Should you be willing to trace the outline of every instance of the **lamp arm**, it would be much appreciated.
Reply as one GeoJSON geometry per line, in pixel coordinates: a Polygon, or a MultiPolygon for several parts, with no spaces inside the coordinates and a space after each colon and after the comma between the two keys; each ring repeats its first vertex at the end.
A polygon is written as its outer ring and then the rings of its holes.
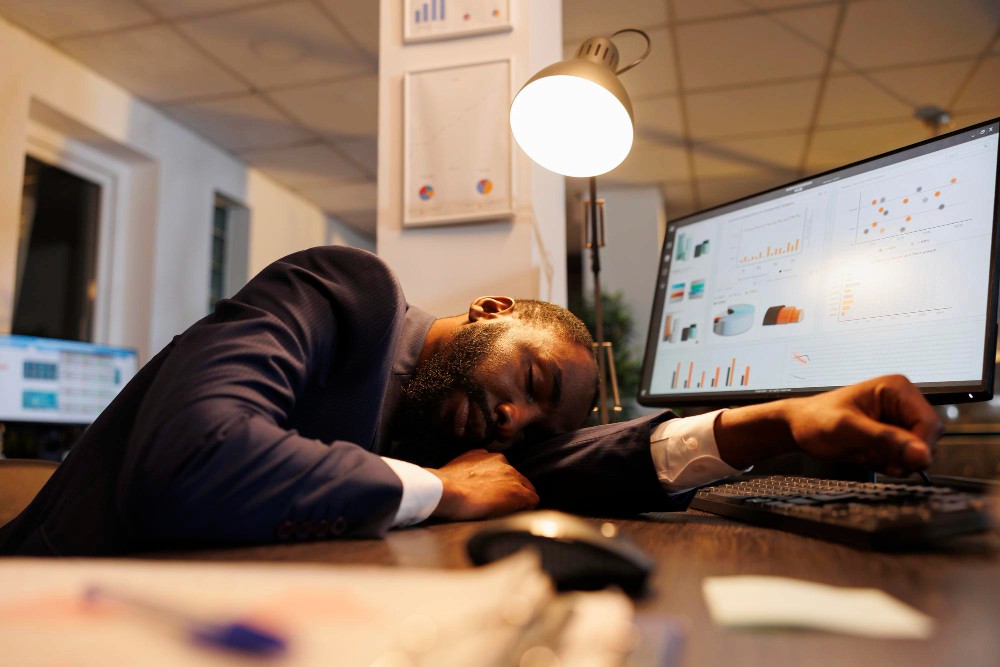
{"type": "Polygon", "coordinates": [[[640,56],[630,63],[614,72],[617,76],[633,68],[644,60],[649,54],[651,50],[651,40],[648,34],[640,29],[630,28],[626,28],[617,31],[611,35],[611,39],[621,34],[632,32],[640,35],[646,40],[646,49],[640,56]]]}

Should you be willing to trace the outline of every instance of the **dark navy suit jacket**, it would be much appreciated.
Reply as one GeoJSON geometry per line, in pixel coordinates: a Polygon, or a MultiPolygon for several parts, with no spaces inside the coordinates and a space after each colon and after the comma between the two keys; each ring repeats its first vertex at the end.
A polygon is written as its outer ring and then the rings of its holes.
{"type": "MultiPolygon", "coordinates": [[[[108,555],[171,545],[241,543],[336,536],[379,537],[390,528],[402,495],[401,482],[378,455],[389,453],[388,428],[401,384],[416,364],[416,357],[433,317],[408,309],[394,274],[375,255],[349,247],[322,247],[295,253],[268,266],[234,297],[176,338],[147,364],[85,433],[30,506],[0,532],[0,554],[108,555]]],[[[666,496],[657,482],[649,451],[650,426],[672,416],[668,414],[580,431],[547,442],[510,451],[508,457],[536,486],[545,505],[602,514],[678,508],[688,499],[666,496]]]]}

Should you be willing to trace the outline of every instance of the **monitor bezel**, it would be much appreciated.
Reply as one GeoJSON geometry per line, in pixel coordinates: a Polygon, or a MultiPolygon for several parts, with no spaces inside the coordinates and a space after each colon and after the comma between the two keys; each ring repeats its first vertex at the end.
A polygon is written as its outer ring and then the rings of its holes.
{"type": "MultiPolygon", "coordinates": [[[[709,392],[662,394],[649,394],[659,334],[659,320],[664,307],[664,291],[656,291],[653,300],[637,398],[638,404],[649,407],[747,405],[785,398],[811,396],[840,387],[838,386],[734,392],[709,392]]],[[[997,265],[997,257],[1000,252],[1000,176],[995,174],[992,241],[991,246],[988,307],[984,345],[982,380],[978,382],[945,386],[941,383],[916,383],[931,404],[950,404],[990,400],[993,396],[993,390],[998,328],[998,294],[1000,274],[997,265]]],[[[669,231],[704,219],[712,212],[820,178],[978,129],[1000,123],[1000,116],[954,131],[795,180],[702,210],[668,222],[656,268],[654,283],[659,281],[667,247],[676,231],[669,231]]]]}

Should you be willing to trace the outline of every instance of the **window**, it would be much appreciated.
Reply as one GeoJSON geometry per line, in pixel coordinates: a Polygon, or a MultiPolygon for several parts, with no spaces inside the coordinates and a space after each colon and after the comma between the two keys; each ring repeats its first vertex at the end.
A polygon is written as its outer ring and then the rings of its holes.
{"type": "Polygon", "coordinates": [[[12,333],[53,338],[84,341],[92,341],[96,292],[96,266],[102,186],[28,155],[25,161],[24,183],[19,232],[12,328],[12,333]]]}
{"type": "Polygon", "coordinates": [[[248,224],[249,212],[244,206],[217,194],[214,205],[211,244],[211,257],[209,295],[209,313],[213,310],[219,300],[232,296],[243,286],[248,277],[248,247],[249,233],[248,224]]]}

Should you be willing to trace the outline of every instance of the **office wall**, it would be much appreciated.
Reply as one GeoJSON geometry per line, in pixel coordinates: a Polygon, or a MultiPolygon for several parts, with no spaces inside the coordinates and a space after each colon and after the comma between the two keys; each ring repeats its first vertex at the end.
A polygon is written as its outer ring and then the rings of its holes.
{"type": "Polygon", "coordinates": [[[100,155],[100,163],[116,177],[119,196],[106,289],[108,318],[100,342],[138,347],[143,361],[206,312],[208,296],[212,205],[216,191],[250,208],[249,274],[253,275],[272,260],[296,250],[333,241],[365,241],[315,206],[173,121],[133,95],[0,18],[0,243],[0,332],[10,332],[24,158],[32,127],[46,127],[63,138],[53,150],[100,155]]]}
{"type": "MultiPolygon", "coordinates": [[[[408,45],[402,44],[403,4],[400,0],[381,0],[380,49],[377,245],[378,253],[397,271],[408,300],[439,316],[464,311],[471,299],[484,294],[506,294],[566,303],[565,179],[534,165],[514,143],[513,188],[515,218],[511,221],[430,228],[402,228],[403,136],[403,78],[409,72],[510,58],[512,63],[512,96],[536,70],[561,59],[561,3],[556,0],[510,0],[512,32],[408,45]]],[[[503,126],[482,131],[510,132],[506,122],[503,126]]]]}

